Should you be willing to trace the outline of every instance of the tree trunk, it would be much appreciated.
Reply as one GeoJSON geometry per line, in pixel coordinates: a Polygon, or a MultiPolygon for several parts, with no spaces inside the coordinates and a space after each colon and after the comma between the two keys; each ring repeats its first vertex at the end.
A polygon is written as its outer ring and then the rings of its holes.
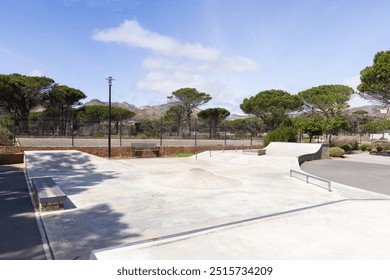
{"type": "Polygon", "coordinates": [[[29,113],[27,112],[28,113],[24,112],[21,112],[20,116],[20,120],[19,123],[20,127],[19,128],[21,133],[28,133],[29,129],[28,117],[29,113]]]}
{"type": "Polygon", "coordinates": [[[209,139],[212,139],[212,121],[210,118],[209,123],[209,139]]]}
{"type": "Polygon", "coordinates": [[[191,124],[191,111],[189,111],[191,110],[187,111],[187,115],[188,131],[188,136],[191,137],[191,127],[192,129],[191,124]]]}

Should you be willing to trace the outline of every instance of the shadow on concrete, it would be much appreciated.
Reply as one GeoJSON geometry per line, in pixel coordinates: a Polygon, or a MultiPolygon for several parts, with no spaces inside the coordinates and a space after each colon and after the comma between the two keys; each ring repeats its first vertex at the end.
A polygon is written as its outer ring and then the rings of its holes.
{"type": "MultiPolygon", "coordinates": [[[[91,162],[90,155],[76,151],[66,151],[66,153],[56,152],[43,152],[29,153],[27,157],[27,164],[28,174],[30,178],[45,176],[52,176],[55,181],[65,194],[70,195],[80,193],[93,186],[106,180],[114,179],[118,177],[120,173],[108,170],[106,171],[98,171],[95,165],[91,162]]],[[[67,209],[78,207],[68,200],[67,205],[68,205],[67,209]]]]}
{"type": "Polygon", "coordinates": [[[91,162],[89,155],[78,151],[54,151],[46,152],[40,151],[38,152],[24,152],[28,155],[27,157],[28,163],[27,168],[35,171],[60,172],[65,172],[81,170],[86,171],[92,171],[96,169],[94,165],[91,162]]]}
{"type": "Polygon", "coordinates": [[[0,259],[5,260],[41,260],[46,258],[43,248],[41,236],[34,213],[23,169],[11,166],[0,166],[0,255],[0,259]]]}
{"type": "Polygon", "coordinates": [[[119,245],[129,239],[139,236],[135,229],[130,228],[128,224],[120,221],[123,214],[114,211],[106,204],[101,202],[104,198],[98,198],[94,205],[93,200],[89,201],[91,206],[83,206],[83,208],[78,208],[77,202],[73,204],[71,196],[99,186],[102,182],[117,178],[122,174],[111,165],[109,160],[92,157],[87,154],[76,151],[67,151],[65,152],[38,152],[28,153],[27,158],[27,165],[29,177],[51,176],[64,193],[70,196],[70,200],[66,202],[65,211],[57,211],[42,214],[44,227],[49,240],[54,259],[68,260],[77,259],[89,259],[91,255],[92,250],[119,245]]]}
{"type": "Polygon", "coordinates": [[[69,260],[74,259],[89,259],[92,251],[97,249],[120,245],[130,238],[140,237],[135,231],[135,229],[131,229],[127,224],[120,221],[122,214],[111,210],[106,204],[100,204],[89,208],[72,211],[65,211],[59,215],[54,213],[44,217],[44,222],[47,232],[50,237],[51,246],[54,252],[55,259],[69,260]]]}

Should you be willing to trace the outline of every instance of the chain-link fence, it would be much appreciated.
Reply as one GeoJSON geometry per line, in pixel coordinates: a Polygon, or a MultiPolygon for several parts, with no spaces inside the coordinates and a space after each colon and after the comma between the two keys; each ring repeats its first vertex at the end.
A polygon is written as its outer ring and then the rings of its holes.
{"type": "Polygon", "coordinates": [[[105,139],[110,136],[113,140],[113,145],[122,145],[130,141],[147,140],[153,139],[157,144],[162,145],[177,143],[181,145],[203,145],[201,143],[221,145],[226,145],[228,141],[235,141],[239,145],[249,145],[261,143],[261,127],[252,123],[226,121],[218,123],[213,123],[193,118],[190,125],[184,122],[180,123],[162,119],[164,118],[151,120],[115,119],[111,121],[111,129],[109,132],[109,120],[94,119],[82,120],[69,115],[61,118],[45,117],[37,117],[32,114],[26,119],[15,119],[11,117],[1,123],[3,134],[3,141],[2,145],[18,145],[17,140],[27,142],[20,144],[27,145],[48,145],[49,141],[44,142],[36,139],[51,139],[52,142],[58,142],[57,146],[62,146],[63,144],[75,146],[81,145],[103,145],[105,139]],[[82,142],[82,139],[91,139],[96,141],[82,142]],[[35,139],[35,143],[30,139],[35,139]]]}

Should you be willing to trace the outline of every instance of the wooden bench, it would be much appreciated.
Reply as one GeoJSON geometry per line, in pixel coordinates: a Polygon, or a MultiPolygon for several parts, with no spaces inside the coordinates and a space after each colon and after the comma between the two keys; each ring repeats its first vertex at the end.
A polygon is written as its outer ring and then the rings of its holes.
{"type": "Polygon", "coordinates": [[[157,146],[156,143],[131,143],[131,148],[133,149],[134,155],[135,155],[140,152],[142,152],[148,150],[153,152],[157,156],[159,156],[160,147],[157,146]]]}
{"type": "Polygon", "coordinates": [[[60,188],[51,177],[41,177],[39,178],[32,178],[31,180],[33,188],[35,198],[40,211],[46,211],[59,210],[64,209],[64,204],[67,196],[60,188]]]}

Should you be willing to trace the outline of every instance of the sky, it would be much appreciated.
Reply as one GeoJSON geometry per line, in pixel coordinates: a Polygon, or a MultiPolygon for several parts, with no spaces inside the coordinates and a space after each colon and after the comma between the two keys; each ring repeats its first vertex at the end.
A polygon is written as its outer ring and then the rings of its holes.
{"type": "MultiPolygon", "coordinates": [[[[244,98],[248,98],[263,90],[278,89],[294,94],[312,87],[329,84],[343,84],[356,88],[360,80],[360,71],[372,64],[374,56],[377,52],[390,49],[390,1],[367,0],[144,0],[0,0],[0,74],[19,73],[25,75],[52,77],[57,83],[82,90],[87,96],[84,102],[93,99],[108,101],[108,75],[113,77],[112,102],[126,102],[139,106],[164,104],[168,102],[167,97],[180,88],[190,87],[209,94],[213,99],[202,108],[223,107],[234,113],[242,113],[239,107],[244,98]]],[[[354,95],[350,104],[357,107],[368,103],[354,95]]]]}

